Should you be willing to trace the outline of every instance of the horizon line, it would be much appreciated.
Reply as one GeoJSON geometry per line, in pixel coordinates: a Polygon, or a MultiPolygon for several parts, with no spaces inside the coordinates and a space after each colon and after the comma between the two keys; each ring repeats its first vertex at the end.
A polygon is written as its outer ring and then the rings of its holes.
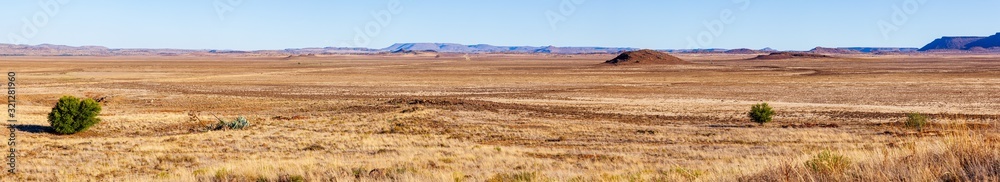
{"type": "MultiPolygon", "coordinates": [[[[398,44],[455,44],[465,46],[485,45],[501,47],[534,47],[543,48],[547,47],[570,48],[606,48],[629,49],[673,50],[726,50],[745,49],[758,50],[769,49],[780,50],[768,46],[761,48],[750,48],[746,47],[730,48],[714,47],[716,48],[696,48],[692,49],[680,48],[651,48],[629,47],[603,46],[563,46],[547,45],[543,46],[523,45],[514,46],[512,45],[498,45],[481,43],[473,44],[434,42],[401,42],[399,43],[394,43],[388,46],[382,48],[360,47],[340,47],[336,46],[314,47],[294,47],[274,49],[244,49],[212,48],[169,48],[163,47],[159,48],[141,47],[111,47],[100,45],[73,45],[49,43],[33,44],[23,44],[1,43],[0,44],[7,45],[30,46],[41,46],[46,45],[76,47],[102,47],[108,49],[156,49],[179,50],[204,50],[209,51],[213,50],[230,51],[271,51],[293,49],[333,48],[350,49],[360,49],[383,50],[398,44]]],[[[806,50],[811,50],[817,48],[914,48],[918,49],[921,47],[909,47],[879,46],[849,46],[837,47],[817,46],[810,49],[803,49],[806,50]]],[[[781,51],[804,51],[797,49],[786,49],[781,51]]],[[[974,36],[943,36],[946,37],[976,37],[974,36]]]]}

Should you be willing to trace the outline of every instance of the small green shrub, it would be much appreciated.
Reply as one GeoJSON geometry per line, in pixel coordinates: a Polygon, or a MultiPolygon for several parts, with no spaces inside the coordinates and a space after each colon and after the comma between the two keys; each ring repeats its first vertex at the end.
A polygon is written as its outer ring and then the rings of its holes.
{"type": "Polygon", "coordinates": [[[758,123],[762,125],[772,120],[772,116],[774,112],[770,106],[766,103],[761,103],[759,104],[753,105],[750,112],[748,112],[748,115],[753,122],[758,123]]]}
{"type": "Polygon", "coordinates": [[[48,120],[52,128],[56,133],[63,134],[72,134],[83,131],[100,122],[100,118],[97,117],[101,111],[101,105],[92,99],[88,99],[82,100],[72,96],[62,96],[48,115],[48,120]]]}
{"type": "Polygon", "coordinates": [[[208,129],[212,130],[216,130],[233,129],[238,130],[243,129],[249,126],[250,125],[246,118],[242,116],[238,116],[235,120],[231,121],[227,121],[223,119],[219,118],[219,122],[208,129]]]}
{"type": "Polygon", "coordinates": [[[295,176],[290,176],[288,179],[288,181],[293,182],[302,182],[306,181],[304,177],[300,175],[293,175],[295,176]]]}
{"type": "Polygon", "coordinates": [[[908,114],[907,115],[907,119],[905,123],[906,126],[909,127],[914,128],[918,130],[921,130],[928,124],[927,117],[921,114],[917,113],[910,113],[908,114]]]}
{"type": "Polygon", "coordinates": [[[356,168],[352,168],[351,171],[352,171],[351,173],[356,179],[360,179],[364,175],[368,174],[369,171],[365,168],[363,167],[360,167],[356,168]]]}
{"type": "Polygon", "coordinates": [[[828,151],[823,151],[815,156],[811,159],[805,162],[806,167],[810,169],[815,172],[828,173],[837,173],[841,172],[846,169],[850,165],[850,161],[845,157],[841,155],[835,154],[827,150],[828,151]]]}

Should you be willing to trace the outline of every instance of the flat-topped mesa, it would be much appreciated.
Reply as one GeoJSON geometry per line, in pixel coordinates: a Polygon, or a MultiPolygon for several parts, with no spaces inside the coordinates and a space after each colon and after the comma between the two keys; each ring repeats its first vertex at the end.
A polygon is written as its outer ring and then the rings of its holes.
{"type": "Polygon", "coordinates": [[[641,50],[633,51],[627,51],[622,53],[616,57],[612,59],[605,62],[605,64],[619,65],[648,64],[691,64],[691,63],[663,52],[652,50],[646,49],[641,50]]]}
{"type": "Polygon", "coordinates": [[[962,50],[971,48],[967,46],[972,43],[983,39],[987,37],[962,36],[960,37],[943,37],[935,40],[918,50],[920,51],[943,50],[962,50]]]}
{"type": "Polygon", "coordinates": [[[970,49],[978,47],[981,49],[988,49],[1000,47],[1000,33],[997,33],[997,34],[972,42],[966,45],[966,49],[970,49]]]}
{"type": "Polygon", "coordinates": [[[765,55],[761,55],[754,58],[748,60],[768,60],[789,59],[793,59],[797,58],[800,59],[810,59],[829,58],[833,58],[835,57],[820,54],[816,54],[803,52],[778,52],[765,55]]]}

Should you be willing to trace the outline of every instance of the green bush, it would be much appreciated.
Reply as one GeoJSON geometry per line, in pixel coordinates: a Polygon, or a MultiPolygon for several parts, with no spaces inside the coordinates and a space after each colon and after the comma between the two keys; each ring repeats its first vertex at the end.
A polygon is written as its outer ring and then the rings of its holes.
{"type": "Polygon", "coordinates": [[[749,118],[750,116],[751,121],[758,123],[762,125],[765,123],[769,122],[772,120],[772,116],[774,112],[770,106],[766,103],[759,103],[761,104],[752,105],[751,110],[748,114],[749,118]]]}
{"type": "Polygon", "coordinates": [[[911,113],[907,114],[907,119],[905,125],[908,127],[914,128],[918,130],[921,130],[928,124],[927,117],[921,114],[917,113],[911,113]]]}
{"type": "Polygon", "coordinates": [[[83,131],[100,122],[100,118],[97,118],[101,110],[101,105],[92,99],[88,99],[82,100],[72,96],[63,96],[52,109],[48,116],[48,120],[54,131],[60,134],[72,134],[83,131]]]}
{"type": "Polygon", "coordinates": [[[208,129],[212,130],[235,129],[240,130],[238,129],[243,129],[249,126],[250,125],[246,118],[242,116],[238,116],[235,120],[231,121],[226,121],[223,119],[219,118],[217,124],[213,125],[208,129]]]}

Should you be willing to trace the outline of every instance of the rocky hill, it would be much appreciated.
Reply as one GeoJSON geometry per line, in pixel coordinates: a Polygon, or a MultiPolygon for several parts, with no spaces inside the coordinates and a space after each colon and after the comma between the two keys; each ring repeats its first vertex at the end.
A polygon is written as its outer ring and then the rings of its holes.
{"type": "Polygon", "coordinates": [[[625,65],[648,64],[689,64],[691,63],[663,52],[652,50],[645,49],[643,50],[622,52],[619,56],[605,62],[605,64],[618,65],[625,65]]]}

